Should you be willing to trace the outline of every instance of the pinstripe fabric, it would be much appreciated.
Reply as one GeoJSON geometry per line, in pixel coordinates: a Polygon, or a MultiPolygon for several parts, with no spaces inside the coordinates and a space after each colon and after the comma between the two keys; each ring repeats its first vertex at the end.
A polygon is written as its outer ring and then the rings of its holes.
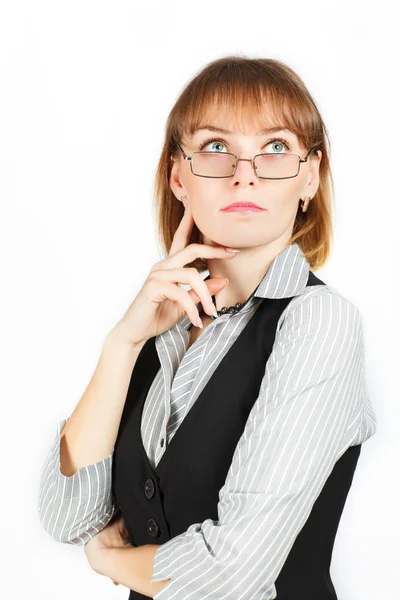
{"type": "MultiPolygon", "coordinates": [[[[141,426],[142,440],[151,464],[156,466],[183,420],[218,365],[258,307],[260,298],[293,297],[279,319],[273,350],[267,362],[260,390],[234,454],[226,481],[219,494],[218,523],[206,521],[201,524],[194,524],[183,534],[162,545],[155,556],[152,582],[172,578],[171,583],[153,597],[157,600],[213,598],[259,598],[250,591],[257,589],[257,575],[274,570],[286,551],[291,531],[305,520],[316,494],[323,486],[334,464],[349,446],[362,443],[375,434],[377,427],[376,417],[365,387],[363,330],[360,313],[352,303],[327,284],[306,287],[309,265],[296,242],[278,254],[261,281],[254,295],[238,314],[224,315],[211,323],[188,350],[190,319],[186,314],[174,327],[155,338],[161,366],[151,385],[144,407],[141,426]],[[233,560],[239,549],[247,559],[244,572],[233,568],[233,560]],[[235,595],[222,595],[220,584],[235,595]],[[210,551],[218,560],[210,561],[210,551]]],[[[80,469],[69,478],[59,472],[59,437],[66,420],[57,423],[57,433],[43,469],[39,498],[39,511],[42,524],[52,537],[63,542],[80,545],[85,543],[110,520],[116,507],[111,491],[112,454],[103,461],[80,469]]],[[[263,600],[275,595],[262,595],[263,600]]]]}
{"type": "Polygon", "coordinates": [[[112,459],[113,453],[103,460],[91,465],[83,467],[69,477],[62,474],[60,470],[60,436],[68,418],[57,421],[57,432],[43,467],[41,477],[38,507],[40,520],[46,531],[57,541],[79,545],[87,543],[97,533],[102,530],[111,519],[115,511],[116,506],[111,494],[112,459]]]}

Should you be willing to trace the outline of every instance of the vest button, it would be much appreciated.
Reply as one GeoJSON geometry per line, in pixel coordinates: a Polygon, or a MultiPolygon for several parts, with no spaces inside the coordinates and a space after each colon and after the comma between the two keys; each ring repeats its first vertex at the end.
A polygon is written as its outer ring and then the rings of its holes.
{"type": "Polygon", "coordinates": [[[148,528],[149,532],[152,537],[158,537],[160,534],[159,526],[155,520],[151,518],[148,522],[148,528]]]}
{"type": "Polygon", "coordinates": [[[145,483],[145,497],[149,499],[153,497],[155,492],[154,483],[152,479],[148,479],[145,483]]]}
{"type": "Polygon", "coordinates": [[[162,448],[164,445],[164,438],[162,438],[160,444],[162,448]]]}

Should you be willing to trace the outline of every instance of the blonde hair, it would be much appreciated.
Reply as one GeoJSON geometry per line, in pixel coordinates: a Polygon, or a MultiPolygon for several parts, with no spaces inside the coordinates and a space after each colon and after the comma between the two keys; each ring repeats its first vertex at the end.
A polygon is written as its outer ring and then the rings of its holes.
{"type": "MultiPolygon", "coordinates": [[[[153,205],[156,215],[158,238],[167,257],[174,234],[184,214],[184,206],[173,194],[169,183],[172,166],[172,158],[182,154],[176,145],[187,135],[192,136],[195,130],[203,124],[208,123],[222,111],[241,127],[241,116],[253,116],[260,128],[276,126],[289,130],[296,134],[301,145],[306,151],[315,146],[310,156],[320,150],[322,155],[319,167],[319,186],[305,213],[299,206],[289,244],[297,242],[310,265],[310,270],[316,270],[323,266],[330,254],[332,238],[332,207],[334,200],[334,188],[328,153],[330,143],[326,127],[315,103],[300,77],[289,67],[279,60],[230,55],[210,62],[188,82],[169,113],[165,129],[165,139],[155,175],[153,205]],[[268,122],[264,121],[266,109],[268,113],[268,122]]],[[[199,257],[185,267],[195,267],[200,273],[207,269],[207,261],[199,257]]],[[[201,243],[201,233],[194,223],[189,243],[201,243]]]]}

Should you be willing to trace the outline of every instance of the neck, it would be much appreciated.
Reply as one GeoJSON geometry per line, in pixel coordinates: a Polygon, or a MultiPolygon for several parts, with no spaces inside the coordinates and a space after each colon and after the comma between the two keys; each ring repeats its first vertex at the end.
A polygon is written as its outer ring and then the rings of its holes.
{"type": "MultiPolygon", "coordinates": [[[[219,292],[215,294],[215,304],[218,311],[223,307],[228,307],[233,306],[238,302],[244,304],[262,280],[276,256],[287,247],[287,243],[279,239],[267,244],[254,247],[244,247],[236,246],[240,251],[234,259],[208,259],[208,269],[210,274],[210,278],[219,277],[225,277],[229,279],[229,284],[219,292]]],[[[215,242],[203,240],[205,244],[216,245],[215,242]]]]}

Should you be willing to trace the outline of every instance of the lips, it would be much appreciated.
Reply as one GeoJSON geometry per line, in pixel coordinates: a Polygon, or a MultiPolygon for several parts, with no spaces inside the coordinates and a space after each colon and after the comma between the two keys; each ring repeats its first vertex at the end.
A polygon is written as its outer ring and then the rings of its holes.
{"type": "Polygon", "coordinates": [[[236,208],[246,208],[253,209],[264,210],[262,207],[251,202],[236,202],[227,206],[220,210],[226,210],[236,208]]]}

